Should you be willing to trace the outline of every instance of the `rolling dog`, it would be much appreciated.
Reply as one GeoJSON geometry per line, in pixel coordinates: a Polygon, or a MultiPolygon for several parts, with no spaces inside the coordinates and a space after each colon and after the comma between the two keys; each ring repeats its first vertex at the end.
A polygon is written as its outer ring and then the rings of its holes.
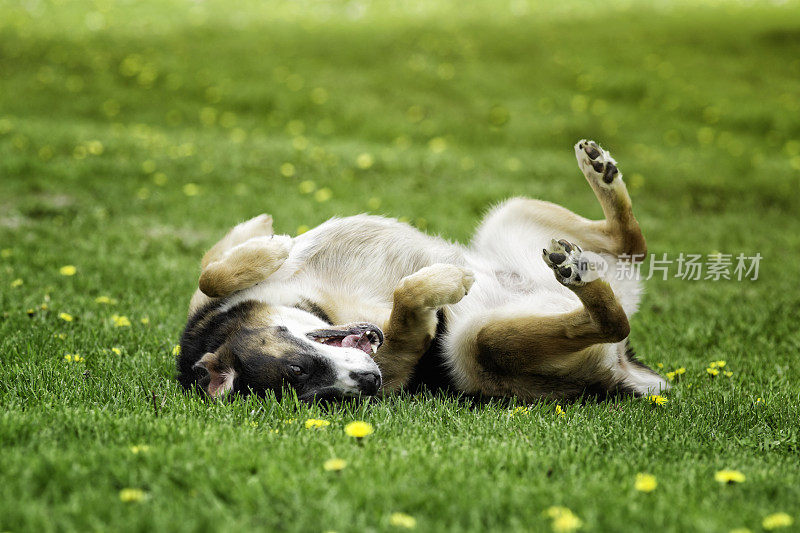
{"type": "Polygon", "coordinates": [[[666,380],[636,359],[627,344],[630,317],[637,309],[641,293],[640,280],[604,274],[646,257],[646,244],[615,160],[595,142],[583,140],[574,146],[579,166],[603,208],[604,220],[588,220],[554,203],[515,197],[493,208],[483,220],[469,246],[448,242],[389,218],[364,215],[332,219],[297,237],[273,234],[271,216],[262,215],[234,227],[202,260],[199,287],[192,299],[177,364],[179,381],[186,387],[197,387],[215,399],[231,393],[280,393],[291,387],[302,400],[376,394],[427,385],[445,386],[458,393],[518,397],[524,400],[573,398],[588,394],[625,394],[640,396],[667,390],[666,380]]]}

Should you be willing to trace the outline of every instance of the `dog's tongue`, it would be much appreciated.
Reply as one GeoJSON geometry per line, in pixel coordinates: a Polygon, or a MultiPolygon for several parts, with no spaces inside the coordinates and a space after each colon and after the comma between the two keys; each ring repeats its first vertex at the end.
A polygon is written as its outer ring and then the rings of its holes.
{"type": "Polygon", "coordinates": [[[369,355],[372,355],[371,343],[365,334],[359,335],[349,335],[344,338],[341,345],[343,347],[350,347],[359,349],[363,351],[369,355]]]}

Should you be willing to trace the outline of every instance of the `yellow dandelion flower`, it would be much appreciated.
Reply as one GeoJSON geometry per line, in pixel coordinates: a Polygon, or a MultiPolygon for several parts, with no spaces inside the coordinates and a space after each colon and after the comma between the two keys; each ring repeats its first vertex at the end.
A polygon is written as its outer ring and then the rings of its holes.
{"type": "Polygon", "coordinates": [[[295,234],[300,235],[310,230],[309,226],[303,224],[303,225],[298,226],[298,227],[295,234]]]}
{"type": "Polygon", "coordinates": [[[13,280],[10,285],[12,288],[16,288],[21,286],[24,283],[22,279],[20,278],[16,278],[18,279],[13,280]]]}
{"type": "Polygon", "coordinates": [[[330,188],[325,187],[316,191],[314,195],[314,199],[318,202],[322,203],[327,201],[331,198],[333,194],[330,188]]]}
{"type": "Polygon", "coordinates": [[[347,463],[345,460],[337,458],[332,458],[324,462],[323,467],[325,471],[340,471],[346,467],[347,463]]]}
{"type": "Polygon", "coordinates": [[[180,355],[181,352],[181,348],[180,344],[176,344],[173,348],[172,350],[172,354],[173,356],[177,356],[180,355]]]}
{"type": "Polygon", "coordinates": [[[791,526],[794,521],[790,515],[784,512],[777,513],[771,514],[763,518],[762,525],[763,528],[769,530],[791,526]]]}
{"type": "Polygon", "coordinates": [[[555,414],[558,416],[565,416],[565,412],[560,405],[557,404],[555,407],[555,414]]]}
{"type": "Polygon", "coordinates": [[[111,305],[116,304],[116,300],[111,298],[107,296],[98,296],[94,301],[99,304],[104,304],[111,305]]]}
{"type": "Polygon", "coordinates": [[[199,186],[194,183],[186,183],[182,188],[184,195],[191,197],[199,195],[201,191],[199,186]]]}
{"type": "Polygon", "coordinates": [[[294,423],[296,419],[292,418],[291,418],[281,421],[285,424],[290,424],[294,423]]]}
{"type": "Polygon", "coordinates": [[[667,372],[666,374],[666,378],[667,376],[668,380],[672,381],[675,379],[676,375],[677,374],[673,371],[671,372],[667,372]]]}
{"type": "Polygon", "coordinates": [[[708,368],[717,368],[717,363],[718,362],[714,361],[710,363],[708,368]]]}
{"type": "Polygon", "coordinates": [[[447,148],[447,142],[444,138],[440,137],[434,137],[429,141],[428,146],[430,150],[434,153],[438,154],[444,152],[447,148]]]}
{"type": "Polygon", "coordinates": [[[150,321],[151,320],[147,317],[144,317],[140,319],[141,324],[145,325],[149,325],[150,321]]]}
{"type": "Polygon", "coordinates": [[[129,503],[134,503],[139,502],[145,499],[145,493],[142,489],[128,488],[124,488],[119,493],[119,497],[122,502],[129,503]]]}
{"type": "Polygon", "coordinates": [[[49,305],[47,303],[43,303],[40,305],[40,309],[44,311],[47,311],[49,309],[49,305]]]}
{"type": "Polygon", "coordinates": [[[374,162],[374,158],[371,154],[367,153],[362,153],[357,156],[356,161],[356,166],[360,169],[367,169],[373,166],[374,162]]]}
{"type": "Polygon", "coordinates": [[[292,163],[286,162],[280,166],[280,173],[285,177],[291,177],[295,175],[296,171],[295,167],[292,163]]]}
{"type": "Polygon", "coordinates": [[[112,347],[111,350],[111,352],[118,356],[122,354],[122,352],[120,348],[116,347],[112,347]]]}
{"type": "Polygon", "coordinates": [[[389,521],[392,526],[404,528],[411,529],[416,527],[417,522],[415,518],[407,514],[399,512],[396,512],[391,514],[389,521]]]}
{"type": "Polygon", "coordinates": [[[65,340],[66,338],[67,337],[65,333],[56,333],[58,334],[54,334],[54,337],[59,339],[61,340],[65,340]]]}
{"type": "Polygon", "coordinates": [[[732,371],[726,371],[722,373],[727,377],[732,377],[733,373],[732,371]]]}
{"type": "Polygon", "coordinates": [[[320,419],[307,419],[305,422],[305,429],[319,428],[323,428],[329,426],[330,422],[326,420],[320,419]]]}
{"type": "Polygon", "coordinates": [[[357,438],[362,438],[371,434],[375,431],[372,425],[366,422],[360,421],[355,421],[346,425],[344,429],[345,433],[349,436],[357,438]]]}
{"type": "Polygon", "coordinates": [[[257,421],[250,421],[249,423],[250,427],[255,428],[257,428],[259,424],[258,423],[257,421]]]}
{"type": "Polygon", "coordinates": [[[582,520],[570,512],[569,514],[564,514],[554,519],[552,525],[553,530],[557,532],[570,532],[580,528],[582,525],[582,520]]]}
{"type": "Polygon", "coordinates": [[[739,471],[733,470],[722,470],[715,473],[715,480],[720,483],[731,484],[744,482],[746,478],[744,474],[739,471]]]}
{"type": "Polygon", "coordinates": [[[70,354],[66,354],[64,357],[65,361],[70,362],[72,362],[72,355],[70,354]]]}
{"type": "Polygon", "coordinates": [[[544,512],[548,517],[552,519],[552,527],[554,531],[567,533],[579,529],[582,525],[582,521],[568,508],[561,506],[551,506],[544,512]]]}
{"type": "Polygon", "coordinates": [[[651,404],[661,406],[665,405],[668,401],[668,400],[665,396],[659,395],[650,395],[648,398],[651,404]]]}
{"type": "Polygon", "coordinates": [[[652,492],[656,489],[657,485],[657,481],[655,476],[649,474],[643,473],[638,473],[636,476],[634,487],[637,491],[648,493],[652,492]]]}
{"type": "Polygon", "coordinates": [[[64,312],[60,312],[58,316],[61,320],[63,320],[67,322],[72,322],[74,319],[74,317],[68,313],[64,312]]]}
{"type": "Polygon", "coordinates": [[[715,361],[716,365],[718,368],[722,368],[726,366],[726,361],[724,360],[717,360],[719,361],[715,361]]]}
{"type": "Polygon", "coordinates": [[[33,317],[34,316],[36,311],[32,308],[28,308],[25,313],[31,317],[33,317]]]}
{"type": "Polygon", "coordinates": [[[686,368],[684,367],[680,367],[674,371],[676,375],[676,376],[685,374],[686,372],[686,368]]]}
{"type": "Polygon", "coordinates": [[[763,399],[760,397],[758,397],[755,402],[756,404],[760,404],[764,403],[763,399]]]}
{"type": "Polygon", "coordinates": [[[134,454],[147,453],[150,449],[151,448],[147,445],[142,444],[138,445],[135,445],[130,447],[130,451],[134,454]]]}
{"type": "Polygon", "coordinates": [[[706,370],[709,375],[713,377],[716,377],[719,373],[719,369],[718,369],[714,367],[708,367],[706,370]]]}
{"type": "Polygon", "coordinates": [[[66,265],[64,266],[63,266],[59,269],[59,273],[64,276],[72,276],[76,274],[77,270],[77,268],[73,265],[66,265]]]}
{"type": "Polygon", "coordinates": [[[656,364],[657,368],[662,369],[664,367],[663,363],[660,362],[656,364]]]}
{"type": "Polygon", "coordinates": [[[131,323],[128,317],[115,314],[111,316],[113,323],[114,327],[130,327],[131,323]]]}
{"type": "Polygon", "coordinates": [[[310,180],[303,180],[298,186],[298,190],[303,194],[310,194],[316,190],[316,185],[314,181],[310,180]]]}

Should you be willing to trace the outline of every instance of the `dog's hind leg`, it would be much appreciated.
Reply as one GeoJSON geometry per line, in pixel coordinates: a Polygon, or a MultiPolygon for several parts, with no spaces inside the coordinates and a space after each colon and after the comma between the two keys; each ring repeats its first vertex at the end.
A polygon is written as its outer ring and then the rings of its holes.
{"type": "Polygon", "coordinates": [[[594,142],[582,140],[574,146],[579,165],[601,204],[605,216],[605,220],[591,220],[578,215],[563,207],[550,202],[525,198],[513,198],[496,207],[487,217],[479,229],[473,242],[474,248],[491,247],[499,235],[505,235],[511,227],[521,226],[542,231],[551,236],[563,237],[588,250],[620,256],[628,256],[636,260],[642,260],[646,253],[646,242],[632,211],[631,200],[616,164],[612,157],[594,142]]]}
{"type": "Polygon", "coordinates": [[[563,240],[552,243],[550,250],[545,250],[544,260],[553,270],[558,281],[577,295],[584,306],[576,311],[553,315],[520,316],[518,310],[510,313],[501,308],[483,319],[483,325],[477,330],[476,343],[478,350],[478,358],[485,366],[494,368],[503,372],[535,372],[545,368],[558,368],[558,357],[577,352],[595,344],[620,342],[628,336],[630,328],[627,316],[608,283],[598,278],[588,282],[582,278],[580,263],[580,249],[573,244],[563,240]]]}
{"type": "Polygon", "coordinates": [[[436,332],[437,324],[437,312],[442,306],[455,304],[465,296],[473,284],[474,276],[469,270],[455,265],[438,263],[424,268],[401,280],[394,292],[393,307],[389,318],[383,328],[385,340],[374,357],[381,371],[384,391],[389,392],[402,388],[410,379],[413,369],[432,341],[436,332]]]}

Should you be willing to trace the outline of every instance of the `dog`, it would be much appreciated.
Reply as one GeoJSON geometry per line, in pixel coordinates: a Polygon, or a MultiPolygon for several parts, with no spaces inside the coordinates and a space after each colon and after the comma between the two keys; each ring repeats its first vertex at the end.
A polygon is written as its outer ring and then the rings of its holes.
{"type": "Polygon", "coordinates": [[[281,393],[290,389],[302,400],[338,398],[430,386],[470,395],[517,397],[524,401],[576,398],[587,395],[630,395],[640,397],[669,389],[663,377],[637,360],[628,345],[629,318],[637,310],[642,289],[638,278],[606,275],[645,258],[646,242],[633,212],[629,195],[615,160],[595,142],[582,140],[574,146],[578,164],[603,208],[604,220],[589,220],[551,202],[522,198],[509,199],[492,209],[481,223],[469,247],[449,242],[389,218],[366,215],[332,219],[296,237],[273,234],[271,217],[264,214],[235,227],[203,257],[198,289],[192,298],[177,363],[179,382],[187,388],[197,387],[213,399],[235,394],[281,393]]]}

